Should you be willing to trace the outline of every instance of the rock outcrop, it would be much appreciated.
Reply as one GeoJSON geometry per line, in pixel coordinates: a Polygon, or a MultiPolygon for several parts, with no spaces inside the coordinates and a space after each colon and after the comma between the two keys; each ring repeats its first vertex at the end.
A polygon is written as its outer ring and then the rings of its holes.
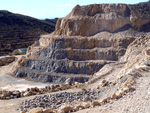
{"type": "Polygon", "coordinates": [[[8,64],[13,62],[14,60],[15,62],[15,57],[11,56],[13,57],[7,57],[9,56],[5,57],[0,57],[0,66],[8,65],[8,64]]]}
{"type": "Polygon", "coordinates": [[[56,29],[53,34],[59,35],[76,36],[76,35],[83,36],[89,36],[94,35],[97,33],[104,31],[112,32],[112,33],[125,30],[131,28],[135,29],[139,31],[149,31],[150,15],[150,7],[149,1],[148,3],[138,4],[133,5],[119,4],[96,4],[85,6],[81,6],[77,5],[72,11],[70,14],[63,18],[59,19],[56,25],[56,29]],[[147,28],[149,29],[145,29],[145,27],[147,28]]]}
{"type": "Polygon", "coordinates": [[[26,48],[31,45],[36,41],[37,41],[40,35],[50,33],[55,30],[55,26],[57,19],[48,20],[39,20],[35,18],[30,17],[18,14],[16,14],[6,11],[1,10],[0,13],[0,56],[5,55],[7,55],[13,51],[13,50],[21,48],[26,48]]]}

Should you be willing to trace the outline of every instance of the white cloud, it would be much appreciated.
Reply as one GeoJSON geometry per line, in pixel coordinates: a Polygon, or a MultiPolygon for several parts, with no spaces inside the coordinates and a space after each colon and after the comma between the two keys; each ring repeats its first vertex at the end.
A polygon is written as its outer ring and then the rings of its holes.
{"type": "Polygon", "coordinates": [[[56,7],[63,7],[63,5],[59,4],[57,4],[56,7]]]}
{"type": "Polygon", "coordinates": [[[71,4],[64,4],[64,6],[69,6],[69,7],[73,5],[71,4]]]}

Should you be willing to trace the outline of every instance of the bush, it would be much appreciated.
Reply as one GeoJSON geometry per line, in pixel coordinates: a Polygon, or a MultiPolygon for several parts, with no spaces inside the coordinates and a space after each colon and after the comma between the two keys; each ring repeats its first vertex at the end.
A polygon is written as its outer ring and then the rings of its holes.
{"type": "Polygon", "coordinates": [[[86,91],[86,89],[84,88],[81,89],[84,91],[86,91]]]}

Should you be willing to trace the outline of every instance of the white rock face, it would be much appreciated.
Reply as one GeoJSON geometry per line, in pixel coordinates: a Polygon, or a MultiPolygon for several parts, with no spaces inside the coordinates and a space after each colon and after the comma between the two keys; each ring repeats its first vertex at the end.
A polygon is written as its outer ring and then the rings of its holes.
{"type": "Polygon", "coordinates": [[[72,11],[70,14],[63,18],[59,19],[56,25],[56,29],[53,34],[60,35],[74,36],[78,35],[83,36],[90,36],[103,31],[114,32],[121,31],[129,28],[133,28],[137,30],[140,30],[142,26],[150,22],[149,18],[146,18],[144,17],[149,9],[148,7],[144,6],[142,7],[145,7],[146,11],[142,9],[143,11],[144,12],[140,12],[140,7],[136,6],[136,5],[116,4],[92,4],[94,5],[81,6],[77,5],[72,11]]]}

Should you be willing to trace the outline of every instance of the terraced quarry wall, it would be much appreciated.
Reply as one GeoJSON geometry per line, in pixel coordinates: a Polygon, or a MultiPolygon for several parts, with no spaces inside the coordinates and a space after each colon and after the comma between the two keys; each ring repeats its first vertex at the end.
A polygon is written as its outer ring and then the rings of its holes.
{"type": "Polygon", "coordinates": [[[20,62],[19,67],[14,73],[16,77],[26,77],[30,79],[31,80],[43,82],[64,83],[69,77],[72,83],[76,81],[84,83],[90,79],[94,73],[98,71],[106,64],[114,62],[118,60],[118,58],[125,54],[126,49],[131,42],[136,38],[134,36],[133,38],[134,31],[130,33],[127,30],[126,34],[125,32],[121,34],[122,33],[111,34],[113,33],[104,32],[92,37],[88,37],[70,36],[71,37],[66,36],[66,37],[62,36],[46,35],[41,36],[40,40],[30,47],[29,46],[28,51],[26,57],[27,58],[22,59],[21,64],[20,62]]]}
{"type": "Polygon", "coordinates": [[[145,4],[139,4],[145,7],[143,17],[141,13],[137,6],[139,5],[113,4],[92,4],[94,5],[82,6],[77,5],[70,14],[63,18],[59,19],[56,25],[56,30],[52,34],[46,35],[42,35],[38,41],[28,48],[28,51],[25,58],[18,62],[18,65],[14,69],[14,76],[19,77],[24,77],[36,81],[44,82],[61,83],[65,83],[66,80],[70,79],[71,83],[77,81],[82,83],[87,81],[91,78],[93,74],[97,72],[106,64],[118,61],[119,58],[124,55],[129,44],[133,42],[141,33],[135,30],[141,30],[142,26],[150,22],[148,17],[145,18],[145,16],[150,14],[146,12],[150,8],[145,4]]]}

